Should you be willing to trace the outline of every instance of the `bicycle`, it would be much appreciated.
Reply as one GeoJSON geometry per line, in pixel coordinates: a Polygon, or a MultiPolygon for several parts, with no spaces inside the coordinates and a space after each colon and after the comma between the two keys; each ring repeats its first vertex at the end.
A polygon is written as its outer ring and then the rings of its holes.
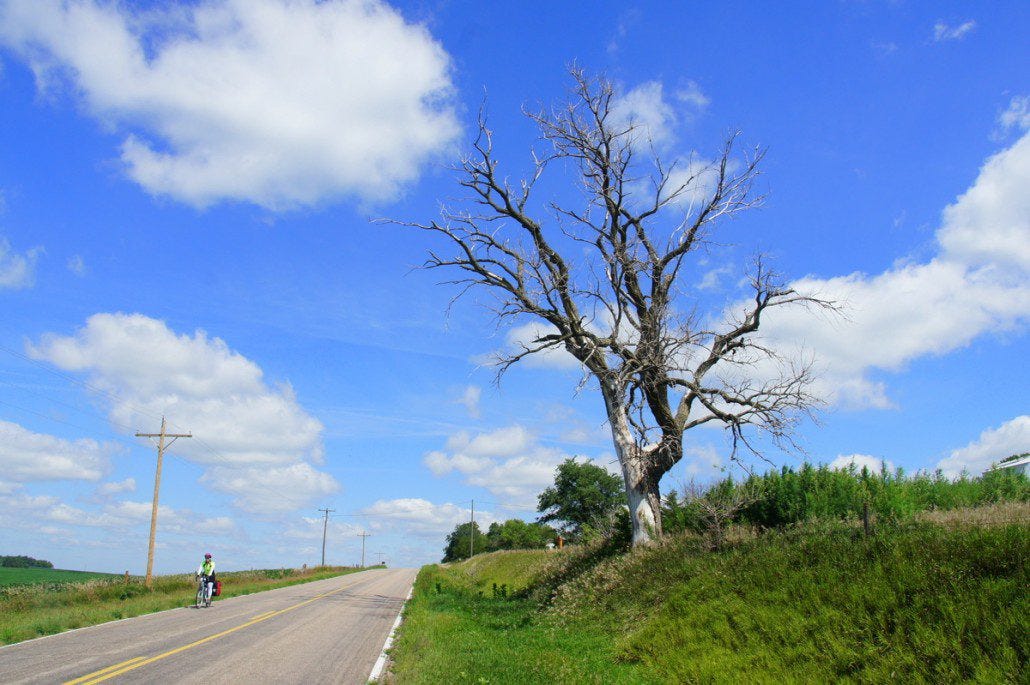
{"type": "Polygon", "coordinates": [[[201,575],[199,580],[195,604],[196,608],[209,607],[212,605],[211,593],[213,589],[208,587],[209,583],[209,576],[201,575]]]}

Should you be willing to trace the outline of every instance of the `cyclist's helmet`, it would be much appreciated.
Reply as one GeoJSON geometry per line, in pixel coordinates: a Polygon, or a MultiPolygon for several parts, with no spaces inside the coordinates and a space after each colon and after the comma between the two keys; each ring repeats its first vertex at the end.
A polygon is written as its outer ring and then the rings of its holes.
{"type": "Polygon", "coordinates": [[[205,559],[209,559],[213,557],[212,556],[210,553],[206,553],[205,555],[205,559]]]}

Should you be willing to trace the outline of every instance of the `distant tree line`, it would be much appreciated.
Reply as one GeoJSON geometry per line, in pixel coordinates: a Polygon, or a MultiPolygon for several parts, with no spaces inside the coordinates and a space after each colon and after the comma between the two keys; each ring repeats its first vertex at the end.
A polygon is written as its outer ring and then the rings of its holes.
{"type": "MultiPolygon", "coordinates": [[[[500,523],[492,523],[484,535],[476,522],[459,523],[448,536],[443,559],[443,563],[469,558],[470,551],[474,554],[491,551],[518,549],[540,549],[557,542],[559,535],[565,541],[576,542],[598,534],[606,534],[614,521],[625,511],[622,481],[602,468],[588,462],[577,462],[573,459],[568,459],[556,468],[554,484],[543,491],[538,497],[538,512],[542,514],[536,522],[529,523],[520,519],[510,519],[500,523]],[[552,527],[549,523],[556,523],[558,527],[552,527]]],[[[628,516],[621,515],[622,524],[629,526],[628,516]]]]}
{"type": "Polygon", "coordinates": [[[528,523],[520,519],[510,519],[501,523],[492,523],[484,535],[476,522],[459,524],[448,536],[443,559],[444,563],[469,558],[470,550],[475,554],[492,551],[516,549],[536,549],[543,548],[555,539],[556,533],[554,529],[541,523],[528,523]]]}
{"type": "Polygon", "coordinates": [[[45,560],[41,560],[26,556],[0,556],[0,567],[15,568],[53,568],[53,564],[45,560]]]}

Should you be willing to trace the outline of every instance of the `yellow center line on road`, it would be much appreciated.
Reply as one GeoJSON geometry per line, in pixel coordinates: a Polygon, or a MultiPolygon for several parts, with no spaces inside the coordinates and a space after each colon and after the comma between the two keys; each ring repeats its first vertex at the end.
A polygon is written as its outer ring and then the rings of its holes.
{"type": "Polygon", "coordinates": [[[276,612],[274,611],[270,611],[252,617],[251,620],[255,620],[264,618],[268,617],[272,614],[276,612]]]}
{"type": "Polygon", "coordinates": [[[63,685],[77,685],[95,676],[98,676],[121,668],[128,665],[142,660],[145,657],[135,657],[135,658],[113,665],[99,671],[81,677],[74,680],[68,681],[63,685]]]}
{"type": "Polygon", "coordinates": [[[326,592],[287,608],[262,614],[237,626],[149,658],[137,657],[89,674],[67,682],[63,685],[91,685],[102,682],[111,678],[198,646],[279,615],[283,614],[311,603],[328,596],[344,591],[348,587],[343,587],[326,592]]]}

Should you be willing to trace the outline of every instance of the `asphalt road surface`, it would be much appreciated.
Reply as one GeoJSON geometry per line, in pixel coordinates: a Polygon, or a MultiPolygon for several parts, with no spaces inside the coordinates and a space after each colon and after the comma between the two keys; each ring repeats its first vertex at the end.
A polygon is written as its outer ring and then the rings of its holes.
{"type": "Polygon", "coordinates": [[[245,596],[216,600],[211,608],[182,608],[85,628],[0,648],[0,683],[204,683],[365,683],[416,576],[415,569],[377,569],[245,596]]]}

